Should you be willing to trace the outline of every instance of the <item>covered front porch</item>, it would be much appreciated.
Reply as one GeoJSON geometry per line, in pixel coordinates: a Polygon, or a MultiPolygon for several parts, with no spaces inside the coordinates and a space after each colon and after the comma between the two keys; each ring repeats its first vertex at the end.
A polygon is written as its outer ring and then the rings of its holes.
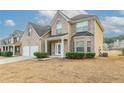
{"type": "Polygon", "coordinates": [[[60,36],[58,37],[50,37],[45,40],[45,52],[49,53],[51,55],[49,56],[56,57],[63,57],[61,58],[65,57],[65,54],[68,50],[68,41],[67,36],[60,36]]]}
{"type": "Polygon", "coordinates": [[[20,44],[16,44],[12,45],[0,45],[0,51],[3,52],[12,52],[13,54],[13,56],[19,56],[20,55],[21,47],[20,49],[20,44]]]}

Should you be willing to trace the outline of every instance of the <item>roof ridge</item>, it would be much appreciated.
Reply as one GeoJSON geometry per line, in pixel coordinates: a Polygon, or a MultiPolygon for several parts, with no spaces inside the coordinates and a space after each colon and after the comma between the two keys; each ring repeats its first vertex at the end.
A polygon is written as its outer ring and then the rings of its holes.
{"type": "Polygon", "coordinates": [[[64,10],[58,10],[58,12],[59,12],[70,20],[70,19],[67,15],[62,12],[64,10]]]}
{"type": "Polygon", "coordinates": [[[49,25],[43,25],[31,22],[29,22],[29,24],[41,27],[51,26],[49,25]]]}
{"type": "Polygon", "coordinates": [[[49,25],[43,25],[37,24],[30,22],[29,25],[30,23],[35,30],[37,34],[41,37],[41,36],[49,31],[50,27],[49,25]]]}

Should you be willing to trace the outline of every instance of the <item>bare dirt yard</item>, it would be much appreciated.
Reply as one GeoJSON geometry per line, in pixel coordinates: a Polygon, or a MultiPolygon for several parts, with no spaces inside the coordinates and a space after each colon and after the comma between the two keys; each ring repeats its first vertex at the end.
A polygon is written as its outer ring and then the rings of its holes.
{"type": "Polygon", "coordinates": [[[0,65],[0,82],[25,82],[23,83],[29,82],[33,83],[34,82],[39,82],[37,83],[44,82],[50,82],[48,83],[55,82],[53,83],[64,82],[72,83],[79,82],[84,82],[86,83],[91,82],[96,83],[96,82],[100,83],[107,82],[124,82],[124,57],[120,56],[116,57],[112,57],[104,58],[100,57],[93,59],[74,60],[64,59],[52,59],[45,61],[41,61],[27,60],[29,61],[15,63],[7,64],[0,65]]]}

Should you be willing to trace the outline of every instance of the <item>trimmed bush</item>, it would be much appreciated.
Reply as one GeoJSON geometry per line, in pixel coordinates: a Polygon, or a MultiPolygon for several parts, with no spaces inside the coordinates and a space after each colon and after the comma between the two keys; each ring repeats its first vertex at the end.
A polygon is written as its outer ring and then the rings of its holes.
{"type": "Polygon", "coordinates": [[[124,47],[122,50],[122,54],[124,57],[124,47]]]}
{"type": "Polygon", "coordinates": [[[0,56],[2,56],[2,52],[0,52],[0,56]]]}
{"type": "Polygon", "coordinates": [[[82,59],[83,58],[85,54],[84,53],[74,52],[67,52],[66,54],[66,58],[73,59],[82,59]]]}
{"type": "Polygon", "coordinates": [[[35,52],[34,55],[35,56],[38,58],[47,58],[48,57],[48,53],[40,52],[35,52]]]}
{"type": "Polygon", "coordinates": [[[94,58],[95,57],[95,53],[86,53],[86,58],[94,58]]]}
{"type": "Polygon", "coordinates": [[[11,52],[0,52],[0,56],[9,57],[10,57],[14,54],[11,52]]]}

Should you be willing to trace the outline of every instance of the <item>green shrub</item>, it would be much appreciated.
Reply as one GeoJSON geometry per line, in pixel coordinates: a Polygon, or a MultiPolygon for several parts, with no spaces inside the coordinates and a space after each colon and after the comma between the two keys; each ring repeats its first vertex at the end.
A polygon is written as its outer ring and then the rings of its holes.
{"type": "Polygon", "coordinates": [[[0,52],[0,56],[10,57],[14,54],[12,52],[0,52]]]}
{"type": "Polygon", "coordinates": [[[95,57],[95,53],[86,53],[86,58],[94,58],[95,57]]]}
{"type": "Polygon", "coordinates": [[[0,52],[0,56],[2,56],[2,52],[0,52]]]}
{"type": "Polygon", "coordinates": [[[124,57],[124,47],[122,50],[122,54],[124,57]]]}
{"type": "Polygon", "coordinates": [[[34,55],[35,56],[38,58],[47,58],[48,57],[48,53],[40,52],[35,52],[34,55]]]}
{"type": "Polygon", "coordinates": [[[85,53],[73,52],[67,52],[66,54],[66,58],[73,59],[82,59],[84,57],[85,53]]]}
{"type": "Polygon", "coordinates": [[[0,56],[4,56],[4,52],[0,52],[0,56]]]}

